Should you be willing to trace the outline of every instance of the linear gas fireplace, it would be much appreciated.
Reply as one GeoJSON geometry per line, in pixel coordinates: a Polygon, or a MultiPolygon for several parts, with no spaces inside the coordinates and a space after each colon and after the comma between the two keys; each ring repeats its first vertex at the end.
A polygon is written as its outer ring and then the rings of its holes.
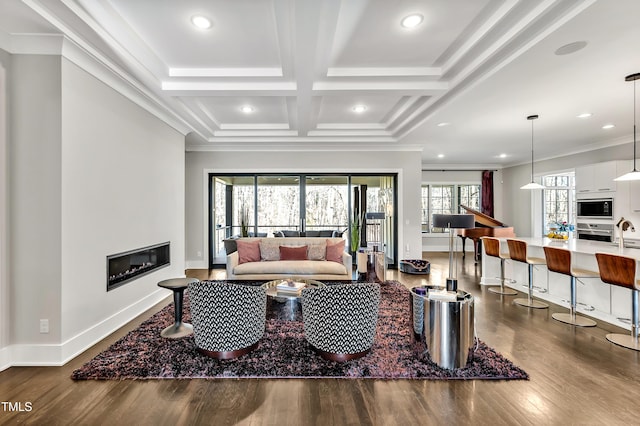
{"type": "Polygon", "coordinates": [[[170,264],[170,242],[159,244],[108,256],[107,257],[107,291],[112,290],[141,276],[170,264]]]}

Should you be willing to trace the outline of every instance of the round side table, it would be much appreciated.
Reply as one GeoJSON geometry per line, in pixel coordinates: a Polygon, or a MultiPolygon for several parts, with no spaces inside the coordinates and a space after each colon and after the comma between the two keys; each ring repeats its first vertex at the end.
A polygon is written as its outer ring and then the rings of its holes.
{"type": "Polygon", "coordinates": [[[199,280],[195,278],[174,278],[161,281],[157,285],[161,287],[173,290],[175,323],[162,330],[161,336],[167,338],[178,338],[193,334],[193,328],[191,324],[185,323],[182,322],[183,306],[183,294],[189,283],[198,282],[199,280]]]}

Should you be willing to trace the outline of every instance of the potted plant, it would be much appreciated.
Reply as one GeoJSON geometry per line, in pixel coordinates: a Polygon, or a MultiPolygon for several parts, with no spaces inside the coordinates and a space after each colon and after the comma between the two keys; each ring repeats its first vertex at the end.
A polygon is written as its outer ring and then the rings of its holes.
{"type": "Polygon", "coordinates": [[[350,249],[353,254],[353,258],[355,261],[355,255],[360,245],[360,240],[362,225],[362,218],[363,218],[362,214],[358,215],[354,213],[354,217],[351,223],[350,236],[350,249]]]}

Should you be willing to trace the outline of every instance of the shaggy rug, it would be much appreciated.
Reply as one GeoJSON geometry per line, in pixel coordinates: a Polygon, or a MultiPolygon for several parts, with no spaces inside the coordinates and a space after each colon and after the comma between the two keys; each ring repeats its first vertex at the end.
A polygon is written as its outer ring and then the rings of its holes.
{"type": "MultiPolygon", "coordinates": [[[[203,356],[196,351],[193,336],[176,339],[167,339],[160,337],[160,330],[173,323],[173,304],[168,305],[82,367],[74,371],[71,376],[74,380],[97,379],[119,380],[124,379],[223,378],[365,378],[388,379],[528,379],[528,374],[481,341],[477,341],[466,367],[453,370],[442,369],[430,361],[423,345],[414,341],[410,315],[409,291],[399,282],[387,281],[381,285],[381,300],[375,342],[369,354],[362,358],[343,363],[325,361],[312,350],[304,338],[302,322],[282,320],[276,316],[267,320],[265,333],[256,350],[235,360],[220,361],[203,356]]],[[[184,322],[190,322],[189,296],[185,294],[184,313],[184,322]]]]}

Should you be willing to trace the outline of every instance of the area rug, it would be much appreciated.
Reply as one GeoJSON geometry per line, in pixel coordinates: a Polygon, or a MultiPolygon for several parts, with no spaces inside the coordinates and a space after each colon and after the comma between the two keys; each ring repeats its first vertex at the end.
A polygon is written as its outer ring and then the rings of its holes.
{"type": "MultiPolygon", "coordinates": [[[[276,318],[267,320],[265,333],[256,350],[235,360],[220,361],[203,356],[196,351],[193,336],[176,339],[167,339],[160,337],[160,330],[173,323],[173,304],[168,305],[86,364],[73,372],[71,378],[75,380],[97,379],[102,380],[145,379],[232,378],[344,378],[464,380],[475,379],[528,379],[528,374],[478,339],[467,365],[463,368],[449,370],[441,368],[430,361],[423,345],[414,340],[410,310],[410,293],[400,282],[388,281],[381,285],[381,301],[375,342],[369,354],[362,358],[343,363],[326,361],[316,354],[305,340],[302,321],[289,321],[276,318]]],[[[190,311],[187,293],[184,304],[184,321],[190,323],[190,311]]]]}

